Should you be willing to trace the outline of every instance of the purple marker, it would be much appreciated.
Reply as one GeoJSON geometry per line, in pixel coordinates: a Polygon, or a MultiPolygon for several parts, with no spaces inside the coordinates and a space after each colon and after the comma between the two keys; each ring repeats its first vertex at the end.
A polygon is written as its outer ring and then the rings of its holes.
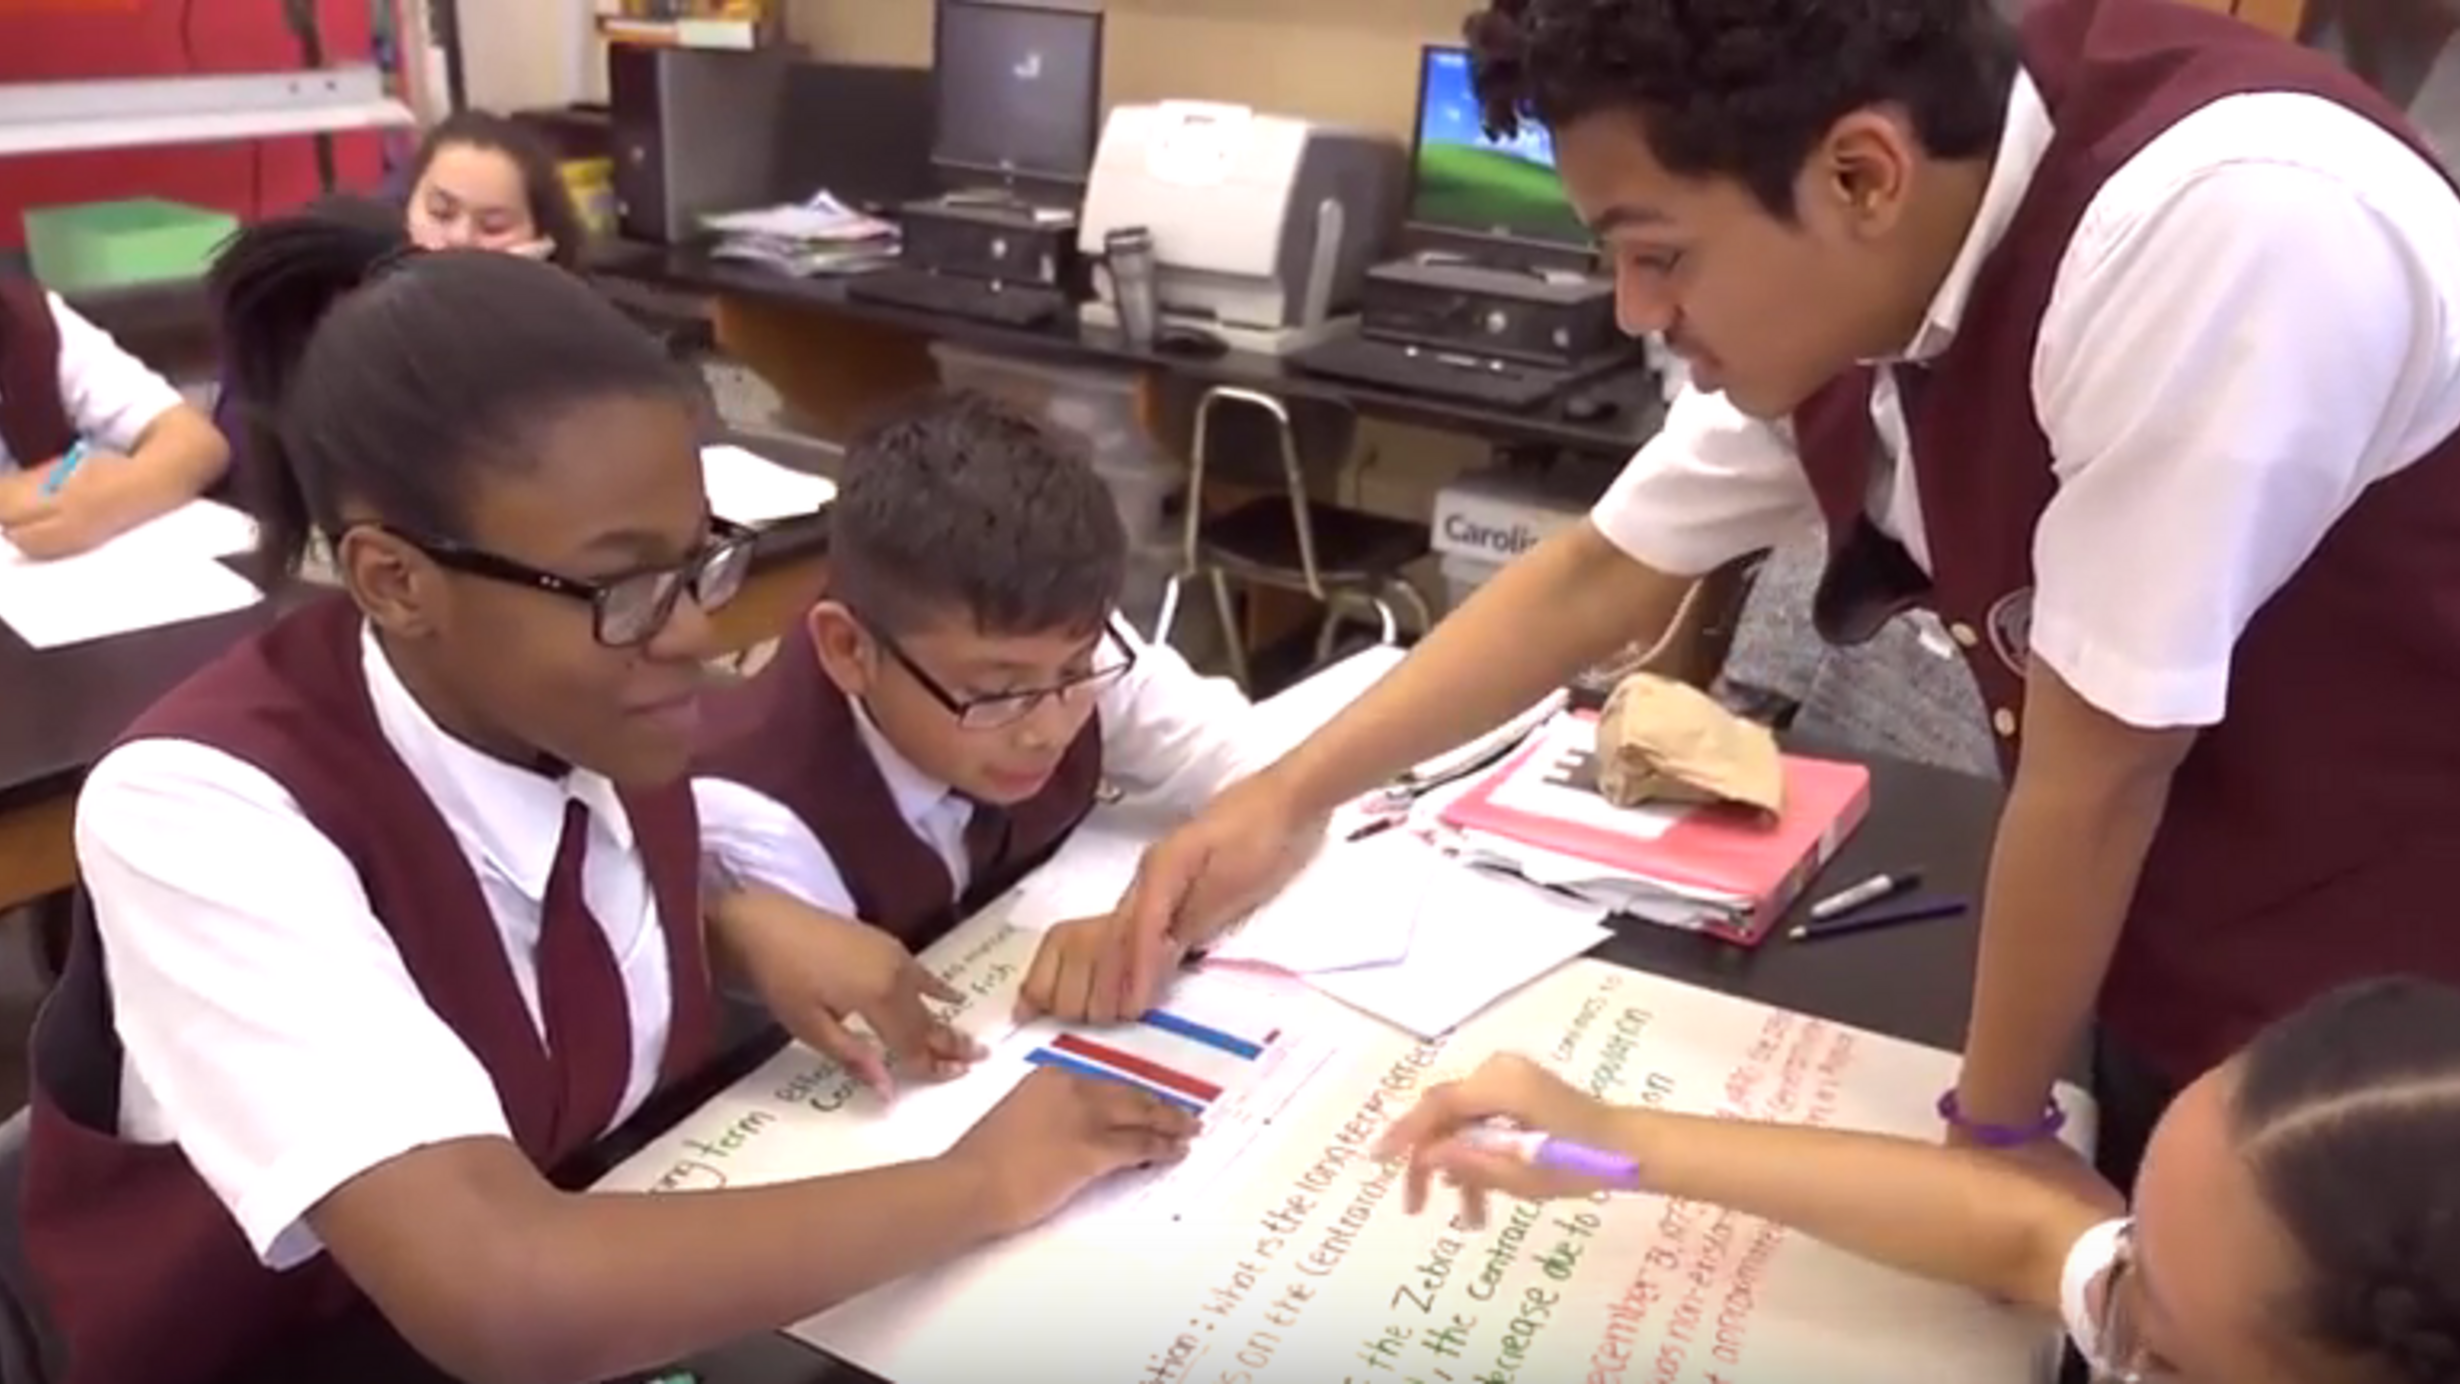
{"type": "Polygon", "coordinates": [[[1533,1166],[1561,1171],[1617,1187],[1636,1189],[1641,1185],[1638,1161],[1615,1153],[1547,1135],[1543,1132],[1490,1124],[1470,1127],[1462,1137],[1483,1150],[1510,1154],[1533,1166]]]}

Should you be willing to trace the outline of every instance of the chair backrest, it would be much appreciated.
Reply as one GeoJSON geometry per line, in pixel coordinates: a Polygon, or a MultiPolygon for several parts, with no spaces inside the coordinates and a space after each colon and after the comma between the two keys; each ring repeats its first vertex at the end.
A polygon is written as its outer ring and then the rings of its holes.
{"type": "Polygon", "coordinates": [[[30,1125],[29,1111],[21,1109],[0,1125],[0,1384],[44,1384],[43,1353],[33,1281],[24,1246],[20,1209],[20,1193],[30,1125]]]}

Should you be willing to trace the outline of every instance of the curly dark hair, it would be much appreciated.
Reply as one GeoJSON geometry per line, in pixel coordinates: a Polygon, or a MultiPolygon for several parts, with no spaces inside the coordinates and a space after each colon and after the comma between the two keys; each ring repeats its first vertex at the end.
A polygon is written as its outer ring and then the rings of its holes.
{"type": "Polygon", "coordinates": [[[2018,62],[2015,32],[1987,0],[1492,0],[1465,23],[1475,89],[1490,133],[1509,136],[1526,119],[1557,129],[1603,111],[1627,110],[1640,117],[1650,149],[1669,172],[1686,177],[1726,176],[1742,182],[1773,215],[1792,219],[1794,181],[1818,140],[1841,118],[1859,109],[1888,105],[1902,108],[1929,154],[1949,160],[1988,157],[1995,149],[2018,62]]]}
{"type": "Polygon", "coordinates": [[[946,613],[970,616],[979,631],[999,637],[1096,633],[1109,620],[1125,580],[1128,541],[1116,502],[1075,438],[1010,405],[977,391],[933,391],[868,429],[848,448],[843,485],[829,508],[829,593],[884,633],[901,636],[946,613]]]}
{"type": "Polygon", "coordinates": [[[2302,1280],[2281,1314],[2298,1336],[2392,1384],[2460,1384],[2460,990],[2423,980],[2393,979],[2341,989],[2269,1029],[2246,1049],[2231,1111],[2239,1143],[2269,1207],[2305,1260],[2302,1280]]]}

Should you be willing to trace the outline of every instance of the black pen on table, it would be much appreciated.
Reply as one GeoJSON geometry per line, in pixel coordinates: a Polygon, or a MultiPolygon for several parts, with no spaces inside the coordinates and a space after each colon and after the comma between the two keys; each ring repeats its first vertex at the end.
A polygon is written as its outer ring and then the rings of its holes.
{"type": "Polygon", "coordinates": [[[1848,916],[1809,921],[1792,929],[1788,935],[1793,941],[1809,941],[1958,915],[1967,911],[1970,905],[1963,899],[1938,898],[1912,901],[1891,908],[1871,909],[1848,916]]]}

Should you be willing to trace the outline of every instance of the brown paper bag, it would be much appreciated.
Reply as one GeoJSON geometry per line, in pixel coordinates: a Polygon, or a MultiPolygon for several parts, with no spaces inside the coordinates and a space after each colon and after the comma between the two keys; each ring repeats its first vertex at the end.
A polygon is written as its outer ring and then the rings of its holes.
{"type": "Polygon", "coordinates": [[[1783,811],[1783,761],[1772,731],[1728,711],[1697,688],[1643,671],[1626,677],[1613,691],[1597,723],[1595,752],[1599,790],[1607,800],[1625,808],[1651,802],[1703,802],[1740,804],[1773,815],[1783,811]]]}

